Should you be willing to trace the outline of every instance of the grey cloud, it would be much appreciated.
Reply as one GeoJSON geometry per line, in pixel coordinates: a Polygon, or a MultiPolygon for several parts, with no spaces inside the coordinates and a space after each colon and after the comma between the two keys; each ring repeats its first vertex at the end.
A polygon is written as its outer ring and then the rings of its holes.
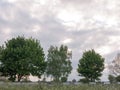
{"type": "MultiPolygon", "coordinates": [[[[3,1],[0,1],[0,16],[1,14],[0,21],[0,38],[2,38],[0,44],[3,44],[3,42],[10,38],[15,37],[19,35],[24,35],[25,37],[29,37],[31,36],[40,40],[41,43],[44,48],[46,54],[50,45],[57,45],[64,44],[61,41],[65,39],[66,38],[71,38],[72,42],[65,44],[73,51],[73,55],[72,64],[75,70],[77,67],[78,61],[81,57],[83,52],[87,49],[98,48],[105,45],[110,46],[114,48],[119,46],[119,42],[117,42],[114,46],[114,43],[110,44],[110,36],[114,36],[117,40],[116,35],[119,36],[120,32],[120,27],[118,26],[114,26],[113,28],[109,27],[107,27],[105,22],[104,21],[102,22],[94,20],[92,16],[96,14],[104,15],[106,8],[104,10],[104,7],[97,4],[97,3],[99,3],[94,0],[61,0],[62,3],[58,3],[55,8],[55,6],[54,6],[50,9],[48,4],[43,6],[38,4],[38,6],[33,9],[34,4],[35,4],[33,0],[24,0],[18,1],[14,3],[9,3],[6,1],[1,0],[3,1]],[[57,16],[60,10],[63,10],[70,7],[76,8],[73,10],[77,10],[77,12],[82,12],[83,17],[83,21],[82,21],[76,26],[80,28],[72,28],[71,31],[68,31],[68,27],[65,26],[57,16]],[[40,28],[38,32],[34,32],[32,31],[36,25],[40,27],[40,28]],[[6,29],[6,28],[11,30],[11,32],[7,34],[3,34],[6,29]],[[82,29],[80,26],[82,23],[84,26],[82,29]],[[115,29],[116,31],[113,30],[115,29]]],[[[115,48],[111,53],[105,56],[106,59],[106,63],[110,61],[108,60],[113,57],[113,56],[120,51],[115,48]]]]}
{"type": "Polygon", "coordinates": [[[63,3],[67,3],[76,4],[89,4],[93,2],[95,2],[95,0],[59,0],[62,1],[63,3]]]}

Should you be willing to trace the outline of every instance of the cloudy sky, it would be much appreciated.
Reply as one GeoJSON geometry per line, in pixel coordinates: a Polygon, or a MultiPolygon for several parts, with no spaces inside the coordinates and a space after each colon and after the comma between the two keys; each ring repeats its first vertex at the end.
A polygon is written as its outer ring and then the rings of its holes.
{"type": "MultiPolygon", "coordinates": [[[[40,40],[41,44],[44,49],[45,53],[47,53],[47,51],[50,46],[50,45],[54,45],[58,46],[62,44],[66,45],[72,50],[73,54],[72,63],[73,69],[72,73],[69,78],[69,80],[75,79],[79,80],[78,74],[76,71],[78,60],[81,58],[83,51],[91,49],[95,49],[95,51],[101,54],[105,59],[105,65],[109,64],[120,50],[120,18],[120,0],[0,0],[0,45],[2,45],[5,41],[10,39],[19,35],[23,35],[26,37],[32,37],[40,40]]],[[[107,71],[105,69],[103,78],[101,79],[106,79],[107,71]]]]}

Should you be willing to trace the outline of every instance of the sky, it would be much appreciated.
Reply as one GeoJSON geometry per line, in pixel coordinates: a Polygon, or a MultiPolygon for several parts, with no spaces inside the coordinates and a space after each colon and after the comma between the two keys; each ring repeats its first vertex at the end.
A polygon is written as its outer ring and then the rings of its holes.
{"type": "Polygon", "coordinates": [[[107,76],[109,73],[107,67],[108,64],[115,58],[116,54],[120,52],[120,24],[120,0],[0,0],[0,45],[4,44],[4,42],[14,37],[20,36],[23,35],[28,38],[28,37],[32,37],[37,39],[40,40],[41,45],[44,49],[46,55],[47,53],[48,48],[49,50],[50,45],[60,46],[62,44],[67,45],[70,50],[72,50],[73,55],[72,62],[73,69],[71,75],[69,76],[69,80],[75,79],[77,80],[80,78],[76,70],[78,63],[79,59],[81,58],[84,51],[87,50],[94,49],[94,50],[105,58],[105,65],[106,69],[103,72],[102,80],[107,80],[107,76]]]}

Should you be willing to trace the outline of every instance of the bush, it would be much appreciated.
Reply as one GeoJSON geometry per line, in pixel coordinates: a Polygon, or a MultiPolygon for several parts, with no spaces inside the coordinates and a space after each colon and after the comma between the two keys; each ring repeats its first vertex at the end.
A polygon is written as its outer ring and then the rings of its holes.
{"type": "Polygon", "coordinates": [[[85,79],[87,78],[83,78],[78,81],[84,83],[89,83],[89,80],[85,79]]]}
{"type": "Polygon", "coordinates": [[[119,82],[120,82],[120,75],[116,77],[116,81],[119,82]]]}
{"type": "Polygon", "coordinates": [[[76,79],[73,79],[72,82],[75,83],[76,81],[76,79]]]}
{"type": "Polygon", "coordinates": [[[116,79],[119,79],[113,76],[114,75],[109,75],[108,78],[110,82],[111,83],[115,83],[116,81],[116,79]]]}

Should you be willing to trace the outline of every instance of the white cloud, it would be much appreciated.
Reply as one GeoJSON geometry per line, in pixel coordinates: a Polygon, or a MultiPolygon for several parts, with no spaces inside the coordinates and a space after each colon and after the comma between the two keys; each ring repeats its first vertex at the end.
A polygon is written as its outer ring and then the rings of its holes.
{"type": "Polygon", "coordinates": [[[80,13],[71,8],[64,10],[60,10],[58,14],[58,18],[62,20],[62,21],[67,23],[72,22],[76,23],[79,22],[80,22],[81,15],[80,14],[80,13]],[[74,12],[74,13],[73,14],[73,12],[74,12]]]}
{"type": "Polygon", "coordinates": [[[14,3],[18,0],[6,0],[10,3],[14,3]]]}
{"type": "Polygon", "coordinates": [[[73,73],[69,76],[68,81],[70,81],[74,79],[78,81],[80,77],[78,75],[80,74],[77,73],[77,69],[73,69],[72,72],[73,73]]]}
{"type": "Polygon", "coordinates": [[[72,39],[71,38],[67,38],[65,39],[62,41],[60,41],[64,44],[68,44],[72,42],[72,39]]]}
{"type": "Polygon", "coordinates": [[[41,29],[39,25],[35,25],[35,27],[34,25],[32,31],[36,33],[39,33],[37,32],[41,31],[41,29]]]}
{"type": "Polygon", "coordinates": [[[11,33],[11,29],[9,28],[5,28],[7,29],[4,29],[3,33],[6,35],[9,35],[11,33]]]}
{"type": "MultiPolygon", "coordinates": [[[[85,50],[94,49],[99,53],[105,56],[107,60],[110,56],[108,56],[114,53],[119,52],[120,48],[119,49],[120,43],[119,44],[120,38],[120,25],[119,27],[120,21],[120,5],[119,7],[120,1],[118,0],[1,0],[0,3],[0,24],[1,32],[0,36],[1,40],[0,44],[3,44],[4,41],[18,35],[26,35],[24,36],[29,37],[31,36],[36,38],[40,40],[46,52],[50,45],[53,45],[66,44],[72,49],[70,50],[74,50],[73,57],[73,62],[72,60],[74,71],[77,66],[78,61],[82,53],[81,52],[85,50]]],[[[72,72],[72,77],[78,78],[77,77],[76,71],[72,72]]]]}
{"type": "Polygon", "coordinates": [[[106,46],[100,46],[102,47],[98,47],[96,50],[96,52],[100,53],[100,54],[105,56],[106,55],[110,54],[113,50],[112,47],[106,46]]]}

